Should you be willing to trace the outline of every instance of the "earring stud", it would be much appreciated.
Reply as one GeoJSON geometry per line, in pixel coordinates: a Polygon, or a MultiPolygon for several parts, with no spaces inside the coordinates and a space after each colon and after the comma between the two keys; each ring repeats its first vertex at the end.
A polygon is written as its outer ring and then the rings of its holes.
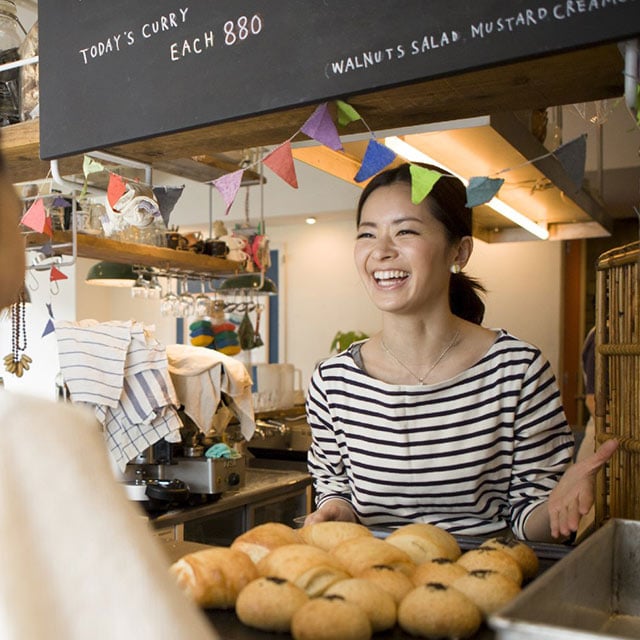
{"type": "Polygon", "coordinates": [[[451,265],[450,270],[452,274],[459,274],[461,270],[461,268],[459,264],[455,263],[451,265]]]}

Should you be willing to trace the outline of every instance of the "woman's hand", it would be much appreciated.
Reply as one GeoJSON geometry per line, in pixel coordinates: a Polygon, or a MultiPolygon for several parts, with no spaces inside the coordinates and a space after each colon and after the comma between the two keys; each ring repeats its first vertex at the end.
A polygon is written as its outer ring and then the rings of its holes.
{"type": "Polygon", "coordinates": [[[567,536],[578,529],[581,516],[586,515],[594,502],[594,488],[595,476],[598,471],[612,456],[618,445],[617,440],[607,440],[590,456],[570,466],[562,477],[559,483],[551,493],[547,504],[551,534],[555,538],[562,536],[567,536]]]}
{"type": "Polygon", "coordinates": [[[325,521],[335,521],[358,522],[353,509],[346,500],[335,498],[325,501],[320,508],[306,517],[304,526],[325,521]]]}

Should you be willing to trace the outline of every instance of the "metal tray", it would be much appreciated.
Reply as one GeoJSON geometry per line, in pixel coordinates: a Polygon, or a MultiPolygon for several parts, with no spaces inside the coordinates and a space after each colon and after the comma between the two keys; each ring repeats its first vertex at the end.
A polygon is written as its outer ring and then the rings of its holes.
{"type": "Polygon", "coordinates": [[[640,638],[640,521],[612,519],[522,591],[517,598],[488,620],[497,640],[575,640],[621,638],[640,638]]]}

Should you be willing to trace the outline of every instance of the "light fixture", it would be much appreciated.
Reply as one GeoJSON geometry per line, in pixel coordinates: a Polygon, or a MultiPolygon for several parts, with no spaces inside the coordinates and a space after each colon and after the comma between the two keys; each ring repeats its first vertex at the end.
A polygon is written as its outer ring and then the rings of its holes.
{"type": "Polygon", "coordinates": [[[306,224],[311,225],[312,225],[316,224],[317,220],[315,217],[311,216],[305,219],[306,224]]]}
{"type": "Polygon", "coordinates": [[[101,261],[93,265],[89,270],[86,277],[85,282],[91,285],[118,287],[133,287],[137,279],[138,275],[134,270],[133,266],[114,262],[101,261]]]}
{"type": "MultiPolygon", "coordinates": [[[[460,179],[466,187],[470,181],[464,176],[460,175],[450,168],[396,136],[391,136],[384,139],[385,146],[391,149],[398,155],[410,162],[418,162],[431,164],[439,167],[460,179]]],[[[485,204],[505,217],[523,228],[540,239],[545,240],[549,238],[549,231],[536,223],[498,198],[494,196],[490,201],[485,204]]]]}
{"type": "Polygon", "coordinates": [[[273,280],[265,276],[261,271],[260,273],[248,273],[230,277],[223,281],[218,290],[220,294],[226,294],[275,295],[278,293],[276,284],[273,280]]]}

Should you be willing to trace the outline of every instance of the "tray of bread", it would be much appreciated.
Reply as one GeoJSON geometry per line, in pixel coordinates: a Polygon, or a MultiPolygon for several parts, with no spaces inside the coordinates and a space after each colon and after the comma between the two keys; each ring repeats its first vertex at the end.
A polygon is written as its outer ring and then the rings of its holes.
{"type": "Polygon", "coordinates": [[[413,637],[490,639],[494,637],[486,623],[489,617],[516,597],[523,587],[571,549],[560,545],[534,545],[511,538],[459,538],[434,525],[414,523],[386,532],[373,531],[356,523],[322,522],[295,529],[281,523],[271,522],[256,526],[237,537],[229,547],[211,547],[186,554],[173,563],[169,570],[185,593],[204,610],[220,636],[237,640],[264,640],[271,638],[302,640],[335,640],[400,639],[413,637]]]}

